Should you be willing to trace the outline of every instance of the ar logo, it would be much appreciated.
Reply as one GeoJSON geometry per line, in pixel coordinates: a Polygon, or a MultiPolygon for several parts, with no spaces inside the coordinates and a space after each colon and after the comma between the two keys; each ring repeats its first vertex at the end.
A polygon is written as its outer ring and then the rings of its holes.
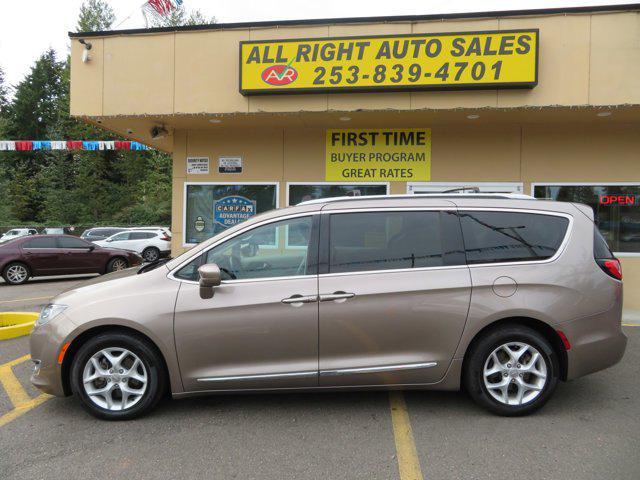
{"type": "Polygon", "coordinates": [[[263,81],[269,85],[280,86],[288,85],[296,81],[298,77],[298,73],[296,69],[288,65],[274,65],[267,68],[263,71],[261,76],[263,81]]]}

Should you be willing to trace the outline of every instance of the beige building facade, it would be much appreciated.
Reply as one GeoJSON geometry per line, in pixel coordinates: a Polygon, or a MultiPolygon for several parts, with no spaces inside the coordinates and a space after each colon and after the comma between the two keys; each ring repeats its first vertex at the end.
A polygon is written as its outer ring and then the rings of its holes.
{"type": "MultiPolygon", "coordinates": [[[[173,254],[177,254],[246,216],[319,196],[373,194],[417,194],[471,186],[487,192],[519,192],[539,197],[587,203],[594,208],[598,225],[622,263],[625,279],[625,307],[640,310],[640,9],[600,8],[438,16],[272,22],[164,29],[72,34],[71,113],[85,120],[173,155],[173,254]],[[428,132],[427,176],[400,175],[380,178],[349,168],[340,180],[329,174],[331,159],[328,153],[331,132],[428,132]],[[418,71],[411,63],[398,68],[393,61],[384,68],[371,64],[371,77],[377,71],[380,84],[364,83],[367,57],[344,66],[327,57],[313,60],[312,47],[359,39],[371,43],[387,39],[392,47],[413,39],[435,63],[436,50],[426,50],[431,38],[445,46],[458,39],[469,47],[477,36],[483,46],[469,57],[469,81],[454,83],[456,58],[443,60],[452,70],[418,71]],[[520,51],[532,56],[530,64],[512,67],[506,52],[503,75],[525,76],[535,69],[536,85],[481,83],[500,68],[493,60],[471,72],[489,51],[515,52],[522,34],[533,42],[520,51]],[[257,92],[240,92],[246,81],[251,52],[261,52],[254,62],[265,62],[257,92]],[[306,69],[326,68],[327,78],[322,88],[296,91],[306,69]],[[392,73],[415,74],[416,84],[404,88],[392,83],[392,73]],[[360,75],[356,88],[350,88],[345,75],[357,69],[360,75]],[[331,84],[331,73],[344,72],[345,77],[331,84]],[[282,53],[297,47],[298,56],[282,53]]],[[[383,62],[377,49],[371,61],[383,62]]]]}

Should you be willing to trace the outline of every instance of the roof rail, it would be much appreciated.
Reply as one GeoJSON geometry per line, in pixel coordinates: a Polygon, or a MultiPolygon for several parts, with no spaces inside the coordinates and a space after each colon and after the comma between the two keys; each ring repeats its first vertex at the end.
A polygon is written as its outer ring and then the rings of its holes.
{"type": "Polygon", "coordinates": [[[437,193],[432,193],[407,194],[391,195],[350,196],[348,196],[315,199],[302,202],[296,205],[308,205],[330,203],[345,201],[360,201],[371,200],[394,199],[418,199],[422,197],[441,198],[472,198],[495,199],[530,200],[535,200],[535,198],[529,195],[513,193],[467,193],[463,192],[457,193],[437,193]]]}

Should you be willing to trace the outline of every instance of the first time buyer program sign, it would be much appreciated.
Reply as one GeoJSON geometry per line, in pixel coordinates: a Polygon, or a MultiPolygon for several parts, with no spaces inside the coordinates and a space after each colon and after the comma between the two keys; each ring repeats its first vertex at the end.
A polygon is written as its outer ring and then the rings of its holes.
{"type": "Polygon", "coordinates": [[[326,131],[326,180],[340,182],[403,181],[429,181],[431,161],[431,129],[334,129],[326,131]]]}
{"type": "Polygon", "coordinates": [[[301,39],[290,39],[240,42],[240,92],[244,95],[279,93],[311,93],[349,91],[353,92],[418,90],[422,89],[509,88],[531,88],[537,84],[538,51],[539,33],[537,29],[474,32],[301,39]]]}

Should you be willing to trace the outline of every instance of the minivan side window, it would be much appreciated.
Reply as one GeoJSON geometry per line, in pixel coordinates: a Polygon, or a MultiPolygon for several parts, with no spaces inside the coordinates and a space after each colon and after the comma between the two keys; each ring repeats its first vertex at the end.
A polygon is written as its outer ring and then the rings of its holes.
{"type": "Polygon", "coordinates": [[[214,263],[220,267],[223,280],[241,280],[306,275],[315,275],[317,271],[317,235],[312,216],[289,219],[257,227],[239,235],[209,250],[178,271],[174,276],[180,279],[196,281],[198,277],[198,269],[201,264],[214,263]],[[285,238],[296,237],[296,246],[286,245],[285,238]]]}
{"type": "Polygon", "coordinates": [[[557,251],[565,237],[569,222],[565,217],[533,213],[486,211],[459,211],[468,264],[498,263],[505,262],[543,260],[552,257],[557,251]]]}
{"type": "Polygon", "coordinates": [[[329,227],[329,273],[335,273],[431,267],[459,264],[464,264],[464,257],[461,251],[461,244],[458,221],[454,212],[422,211],[382,211],[380,212],[350,213],[332,214],[329,227]]]}

